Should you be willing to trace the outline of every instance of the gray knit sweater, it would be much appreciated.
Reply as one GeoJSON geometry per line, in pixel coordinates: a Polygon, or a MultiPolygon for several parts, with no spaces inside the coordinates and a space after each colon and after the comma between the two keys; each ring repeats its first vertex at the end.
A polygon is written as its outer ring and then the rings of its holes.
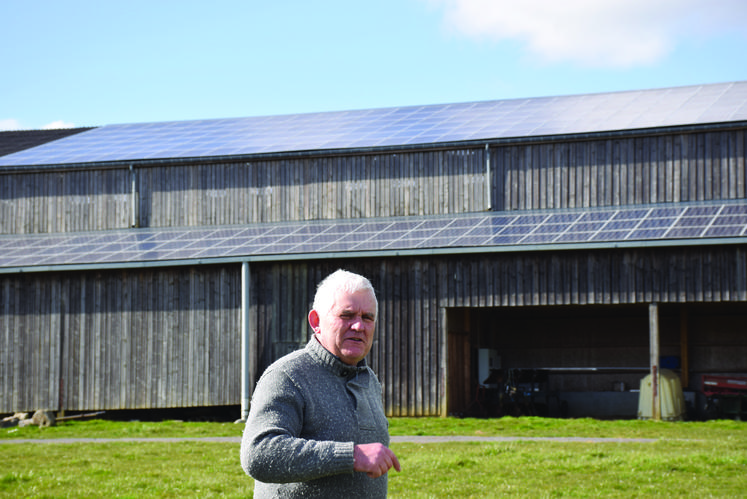
{"type": "Polygon", "coordinates": [[[256,386],[241,444],[241,463],[244,471],[255,479],[254,498],[302,497],[345,498],[361,497],[372,498],[387,497],[387,475],[372,480],[364,473],[353,471],[353,451],[356,444],[376,442],[389,446],[388,424],[383,410],[381,385],[372,370],[362,362],[356,367],[344,364],[312,338],[305,348],[285,356],[267,368],[256,386]]]}

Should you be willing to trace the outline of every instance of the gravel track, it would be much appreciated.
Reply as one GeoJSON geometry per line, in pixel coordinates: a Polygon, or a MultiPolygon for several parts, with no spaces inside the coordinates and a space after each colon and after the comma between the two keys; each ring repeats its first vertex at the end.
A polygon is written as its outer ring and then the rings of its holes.
{"type": "MultiPolygon", "coordinates": [[[[432,443],[463,442],[482,442],[486,443],[499,442],[528,441],[548,441],[594,443],[651,443],[659,441],[659,439],[643,438],[607,438],[585,437],[520,437],[516,436],[496,437],[460,436],[391,436],[391,443],[419,443],[423,444],[432,443]]],[[[241,437],[204,437],[182,438],[178,437],[170,438],[153,437],[155,438],[70,438],[48,439],[0,439],[0,444],[53,444],[90,443],[135,442],[179,442],[184,441],[236,443],[241,443],[241,437]]]]}

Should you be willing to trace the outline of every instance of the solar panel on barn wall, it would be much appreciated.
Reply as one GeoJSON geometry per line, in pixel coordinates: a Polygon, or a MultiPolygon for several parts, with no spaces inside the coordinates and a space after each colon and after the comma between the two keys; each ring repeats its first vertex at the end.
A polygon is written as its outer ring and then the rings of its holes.
{"type": "Polygon", "coordinates": [[[375,253],[411,251],[474,249],[515,249],[539,247],[554,248],[571,245],[636,243],[737,238],[747,236],[747,200],[726,202],[691,203],[598,209],[576,209],[559,212],[548,211],[488,213],[447,216],[297,222],[293,223],[208,228],[146,229],[116,231],[0,238],[0,268],[173,261],[233,259],[237,261],[244,257],[271,257],[288,259],[302,255],[312,258],[335,254],[368,252],[375,253]]]}

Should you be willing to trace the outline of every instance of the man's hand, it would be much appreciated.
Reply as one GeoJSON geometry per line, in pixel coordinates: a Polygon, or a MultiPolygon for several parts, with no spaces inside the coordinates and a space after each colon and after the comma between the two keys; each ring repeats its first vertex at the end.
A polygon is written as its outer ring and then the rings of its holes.
{"type": "Polygon", "coordinates": [[[376,478],[381,476],[388,472],[389,469],[393,467],[399,472],[401,469],[400,464],[395,454],[387,447],[380,443],[371,443],[367,444],[362,444],[354,446],[354,471],[362,472],[366,472],[369,477],[376,478]]]}

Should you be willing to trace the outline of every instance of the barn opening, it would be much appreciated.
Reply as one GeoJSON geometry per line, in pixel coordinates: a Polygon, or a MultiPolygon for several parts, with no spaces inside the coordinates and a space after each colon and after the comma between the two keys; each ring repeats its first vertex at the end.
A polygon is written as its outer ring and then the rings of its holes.
{"type": "MultiPolygon", "coordinates": [[[[448,414],[458,416],[489,417],[533,415],[555,417],[637,418],[640,382],[650,372],[649,309],[647,304],[561,306],[453,308],[447,309],[448,349],[448,414]]],[[[697,304],[659,304],[660,367],[673,370],[681,379],[690,420],[706,418],[707,401],[703,394],[702,379],[704,375],[744,375],[743,360],[747,354],[747,303],[703,303],[697,304]]]]}

